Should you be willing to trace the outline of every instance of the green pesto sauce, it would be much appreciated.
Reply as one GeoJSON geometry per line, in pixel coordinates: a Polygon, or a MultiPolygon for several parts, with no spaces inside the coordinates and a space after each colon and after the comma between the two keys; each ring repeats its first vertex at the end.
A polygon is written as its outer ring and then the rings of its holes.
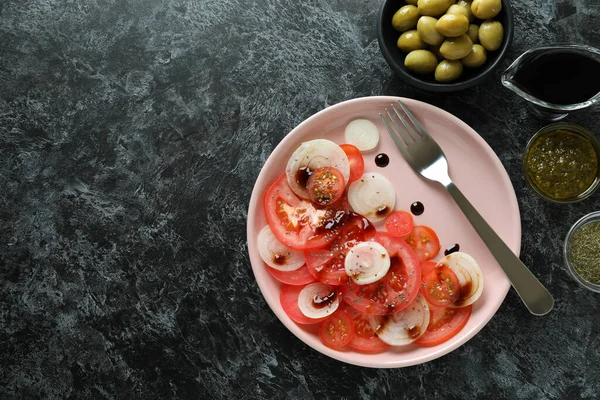
{"type": "Polygon", "coordinates": [[[528,175],[540,191],[553,198],[561,200],[575,198],[589,188],[596,178],[598,166],[598,158],[592,143],[586,138],[578,134],[565,130],[558,130],[541,136],[533,143],[527,155],[526,168],[528,175]]]}
{"type": "Polygon", "coordinates": [[[600,222],[592,222],[584,225],[574,232],[569,245],[570,260],[573,267],[584,280],[594,284],[600,285],[600,222]]]}

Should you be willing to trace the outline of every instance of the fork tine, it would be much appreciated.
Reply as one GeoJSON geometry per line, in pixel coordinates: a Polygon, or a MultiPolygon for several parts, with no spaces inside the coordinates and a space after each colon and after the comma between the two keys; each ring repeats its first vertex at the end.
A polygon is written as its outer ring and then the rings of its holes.
{"type": "MultiPolygon", "coordinates": [[[[391,137],[402,154],[406,159],[410,159],[411,157],[410,153],[406,150],[406,144],[398,137],[396,133],[392,127],[388,122],[383,114],[379,112],[379,115],[387,130],[391,137]]],[[[390,116],[389,112],[386,108],[386,113],[390,116]]],[[[393,123],[393,119],[392,120],[393,123]]]]}
{"type": "Polygon", "coordinates": [[[408,133],[408,134],[412,140],[411,142],[413,142],[419,140],[421,136],[419,134],[413,127],[404,117],[393,104],[392,108],[398,117],[401,121],[404,128],[408,133]]]}
{"type": "Polygon", "coordinates": [[[414,116],[410,110],[399,100],[397,100],[397,102],[400,106],[411,122],[421,135],[425,137],[430,137],[430,136],[423,126],[420,123],[414,116]]]}
{"type": "MultiPolygon", "coordinates": [[[[407,148],[411,145],[410,144],[414,142],[413,138],[410,135],[410,133],[407,134],[405,133],[406,129],[400,126],[397,121],[390,112],[386,109],[386,112],[389,118],[392,122],[396,128],[396,132],[401,136],[407,148]]],[[[393,109],[393,104],[392,107],[393,109]]]]}

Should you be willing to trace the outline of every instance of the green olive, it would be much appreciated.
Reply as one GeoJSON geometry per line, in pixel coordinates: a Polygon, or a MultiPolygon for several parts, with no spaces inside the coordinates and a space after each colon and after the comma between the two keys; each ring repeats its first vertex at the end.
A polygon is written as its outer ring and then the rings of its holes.
{"type": "Polygon", "coordinates": [[[417,4],[418,0],[405,0],[406,3],[410,5],[414,5],[417,6],[417,4]]]}
{"type": "Polygon", "coordinates": [[[458,37],[448,38],[442,43],[440,48],[440,52],[446,59],[451,60],[457,60],[462,58],[466,56],[471,52],[473,43],[469,37],[465,34],[458,37]]]}
{"type": "Polygon", "coordinates": [[[436,26],[438,21],[436,18],[428,16],[422,16],[417,23],[417,30],[421,39],[426,43],[432,45],[440,45],[444,41],[445,37],[437,31],[436,26]]]}
{"type": "Polygon", "coordinates": [[[478,34],[480,43],[486,50],[493,51],[498,49],[501,45],[503,41],[503,27],[501,23],[497,21],[487,20],[489,21],[485,21],[480,25],[478,34]]]}
{"type": "Polygon", "coordinates": [[[435,80],[439,82],[450,82],[456,80],[462,74],[463,68],[461,61],[457,60],[442,60],[437,66],[435,70],[435,80]]]}
{"type": "Polygon", "coordinates": [[[470,0],[459,0],[457,3],[457,5],[465,7],[467,10],[469,15],[468,16],[469,21],[473,21],[475,17],[474,16],[471,8],[472,4],[472,1],[470,0]]]}
{"type": "Polygon", "coordinates": [[[470,68],[474,68],[479,67],[485,63],[487,59],[487,53],[484,47],[479,44],[474,44],[471,52],[465,57],[461,59],[462,64],[466,67],[470,68]]]}
{"type": "Polygon", "coordinates": [[[436,24],[436,28],[438,32],[447,37],[456,37],[466,33],[469,27],[469,23],[468,18],[462,15],[450,14],[446,14],[439,18],[436,24]]]}
{"type": "Polygon", "coordinates": [[[419,12],[416,6],[412,5],[405,5],[398,10],[394,15],[392,19],[392,25],[394,29],[400,32],[403,32],[412,28],[416,25],[417,21],[419,18],[419,12]]]}
{"type": "Polygon", "coordinates": [[[428,74],[434,71],[438,63],[436,56],[431,52],[427,50],[422,50],[420,49],[412,51],[406,56],[404,64],[406,68],[416,73],[421,74],[428,74]]]}
{"type": "Polygon", "coordinates": [[[418,0],[418,9],[420,14],[426,16],[438,16],[444,14],[451,4],[451,0],[418,0]]]}
{"type": "Polygon", "coordinates": [[[499,13],[502,8],[502,0],[473,0],[471,7],[474,16],[480,19],[489,19],[495,17],[499,13]]]}
{"type": "Polygon", "coordinates": [[[413,51],[413,50],[424,49],[427,47],[427,44],[423,42],[419,36],[418,32],[415,30],[410,30],[401,34],[397,42],[397,45],[399,49],[407,53],[413,51]]]}
{"type": "Polygon", "coordinates": [[[468,20],[472,14],[466,6],[464,6],[457,4],[453,4],[447,9],[446,14],[464,15],[468,20]]]}
{"type": "Polygon", "coordinates": [[[468,29],[467,34],[471,39],[473,43],[479,43],[479,39],[478,34],[479,30],[479,26],[475,24],[470,24],[468,29]]]}

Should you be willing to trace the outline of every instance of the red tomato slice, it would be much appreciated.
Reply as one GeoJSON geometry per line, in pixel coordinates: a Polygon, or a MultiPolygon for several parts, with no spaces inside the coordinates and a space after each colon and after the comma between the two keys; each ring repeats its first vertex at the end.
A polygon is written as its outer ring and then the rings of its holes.
{"type": "Polygon", "coordinates": [[[338,350],[347,345],[352,339],[354,335],[354,331],[353,320],[351,316],[342,310],[338,310],[335,312],[319,325],[319,336],[323,344],[333,349],[338,350]]]}
{"type": "Polygon", "coordinates": [[[297,270],[291,271],[280,271],[270,267],[266,266],[267,269],[272,276],[279,281],[285,284],[297,286],[301,285],[303,286],[309,283],[316,281],[314,277],[309,271],[306,265],[304,265],[297,270]]]}
{"type": "Polygon", "coordinates": [[[437,266],[437,262],[435,261],[422,261],[420,264],[421,269],[421,273],[422,277],[426,276],[431,270],[437,266]]]}
{"type": "Polygon", "coordinates": [[[414,224],[414,220],[412,214],[405,211],[393,211],[385,220],[385,225],[387,232],[394,236],[401,237],[408,235],[412,231],[414,224]]]}
{"type": "Polygon", "coordinates": [[[351,281],[342,287],[342,297],[347,304],[360,311],[368,314],[383,315],[392,314],[405,308],[415,299],[419,292],[421,273],[419,262],[414,252],[401,238],[394,237],[384,232],[376,232],[374,240],[384,246],[388,252],[391,262],[390,268],[385,277],[378,281],[367,285],[358,285],[351,281]]]}
{"type": "Polygon", "coordinates": [[[403,238],[415,252],[420,262],[421,261],[425,261],[434,258],[440,250],[440,242],[435,232],[430,228],[426,226],[414,226],[413,230],[408,235],[403,238]]]}
{"type": "Polygon", "coordinates": [[[429,303],[437,307],[445,307],[455,302],[460,293],[460,283],[458,277],[451,269],[444,265],[439,265],[441,266],[434,267],[427,275],[423,276],[421,288],[421,292],[429,303]]]}
{"type": "Polygon", "coordinates": [[[309,318],[302,313],[298,305],[299,294],[305,286],[298,286],[282,285],[280,295],[280,301],[283,311],[295,322],[301,324],[314,324],[325,320],[331,316],[327,316],[320,318],[309,318]]]}
{"type": "Polygon", "coordinates": [[[320,206],[327,206],[333,204],[339,200],[343,195],[346,183],[342,174],[338,169],[327,166],[316,169],[310,176],[306,185],[309,198],[312,202],[320,206]]]}
{"type": "Polygon", "coordinates": [[[359,179],[363,175],[364,171],[364,160],[362,155],[357,147],[353,145],[349,144],[341,144],[340,146],[347,156],[349,160],[350,172],[349,183],[353,182],[359,179]]]}
{"type": "Polygon", "coordinates": [[[269,188],[265,194],[264,205],[265,213],[269,226],[279,241],[291,248],[299,250],[311,249],[323,247],[333,241],[339,233],[339,226],[346,216],[348,209],[347,201],[340,201],[330,207],[316,209],[311,202],[298,198],[289,187],[284,173],[269,188]]]}
{"type": "Polygon", "coordinates": [[[378,353],[390,347],[388,344],[379,339],[369,324],[368,315],[346,306],[344,311],[353,317],[354,332],[354,336],[348,344],[348,346],[365,353],[378,353]]]}
{"type": "Polygon", "coordinates": [[[307,266],[310,273],[318,280],[330,285],[340,285],[344,283],[348,280],[344,265],[346,253],[357,243],[369,240],[375,235],[375,229],[371,223],[364,217],[358,214],[351,213],[348,219],[343,223],[339,235],[330,246],[324,249],[308,250],[304,252],[307,266]]]}
{"type": "Polygon", "coordinates": [[[430,305],[430,321],[426,332],[414,343],[424,346],[434,346],[444,342],[457,334],[466,324],[472,312],[472,306],[468,306],[459,308],[447,307],[441,308],[430,305]]]}

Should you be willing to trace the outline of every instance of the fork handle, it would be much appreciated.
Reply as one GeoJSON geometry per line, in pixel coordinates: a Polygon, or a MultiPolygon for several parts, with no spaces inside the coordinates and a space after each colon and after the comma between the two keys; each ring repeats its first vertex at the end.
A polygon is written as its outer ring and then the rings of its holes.
{"type": "Polygon", "coordinates": [[[504,271],[516,291],[529,311],[535,315],[542,315],[546,314],[553,308],[554,302],[553,297],[542,284],[510,249],[485,220],[462,193],[454,183],[450,182],[449,184],[444,185],[469,221],[481,238],[504,271]]]}

